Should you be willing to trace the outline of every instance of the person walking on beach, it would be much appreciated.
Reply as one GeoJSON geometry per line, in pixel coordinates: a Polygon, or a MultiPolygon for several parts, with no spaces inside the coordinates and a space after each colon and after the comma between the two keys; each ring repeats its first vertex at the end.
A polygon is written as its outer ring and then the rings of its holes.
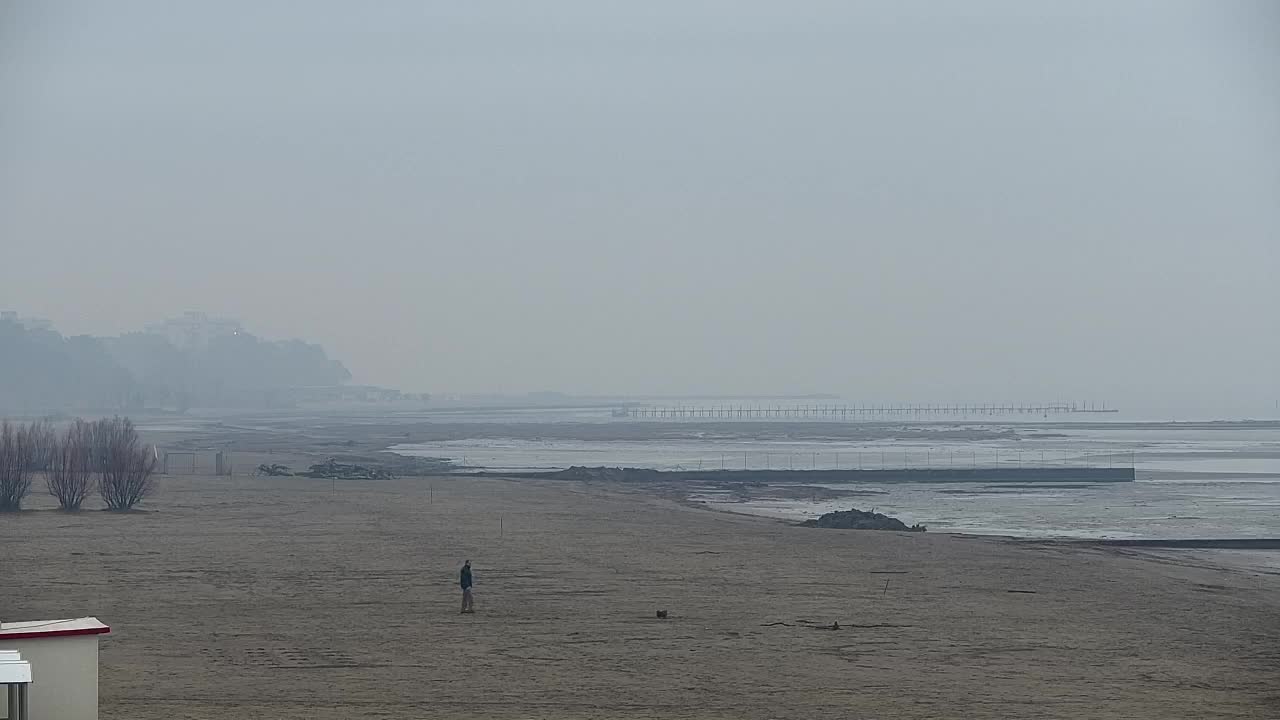
{"type": "Polygon", "coordinates": [[[474,613],[474,602],[472,592],[473,579],[470,560],[466,560],[461,570],[460,577],[460,585],[463,593],[461,613],[474,613]]]}

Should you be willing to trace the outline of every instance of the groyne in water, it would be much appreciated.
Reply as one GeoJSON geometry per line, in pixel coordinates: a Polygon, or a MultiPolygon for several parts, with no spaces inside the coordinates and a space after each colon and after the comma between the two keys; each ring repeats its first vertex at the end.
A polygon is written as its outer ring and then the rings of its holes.
{"type": "Polygon", "coordinates": [[[1200,539],[1120,539],[1086,540],[1075,541],[1075,544],[1085,544],[1099,546],[1177,549],[1226,549],[1249,550],[1280,550],[1280,538],[1204,538],[1200,539]]]}
{"type": "Polygon", "coordinates": [[[757,470],[660,470],[643,468],[575,467],[564,470],[533,472],[499,473],[490,472],[482,474],[495,476],[637,483],[656,482],[741,482],[772,484],[881,484],[904,483],[930,484],[955,483],[1110,483],[1134,482],[1135,468],[1037,467],[830,470],[757,470]]]}

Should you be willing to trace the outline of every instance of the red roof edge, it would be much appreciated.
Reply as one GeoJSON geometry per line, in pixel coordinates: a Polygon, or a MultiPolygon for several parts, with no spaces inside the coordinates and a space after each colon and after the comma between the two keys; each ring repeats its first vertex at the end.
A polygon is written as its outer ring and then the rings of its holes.
{"type": "Polygon", "coordinates": [[[63,630],[16,632],[0,634],[0,644],[5,640],[76,636],[106,634],[110,632],[110,626],[104,626],[96,628],[67,629],[63,630]]]}

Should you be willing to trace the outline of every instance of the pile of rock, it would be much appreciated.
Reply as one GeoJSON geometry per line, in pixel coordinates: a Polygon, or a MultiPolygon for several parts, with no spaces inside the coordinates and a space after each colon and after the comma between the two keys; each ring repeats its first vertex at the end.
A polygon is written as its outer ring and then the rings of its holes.
{"type": "Polygon", "coordinates": [[[907,532],[926,532],[926,527],[919,524],[908,526],[899,519],[875,512],[866,512],[855,509],[851,509],[847,511],[837,511],[824,514],[818,518],[804,521],[801,526],[842,529],[902,531],[907,532]]]}
{"type": "Polygon", "coordinates": [[[341,463],[332,458],[323,463],[311,465],[309,472],[300,474],[306,477],[330,479],[379,480],[393,479],[393,474],[386,470],[376,467],[369,467],[352,463],[341,463]]]}
{"type": "Polygon", "coordinates": [[[581,481],[595,481],[624,482],[628,480],[629,469],[613,467],[598,467],[572,466],[553,475],[558,479],[581,481]]]}
{"type": "Polygon", "coordinates": [[[259,465],[257,469],[257,474],[275,477],[284,477],[294,475],[288,466],[280,464],[264,464],[259,465]]]}

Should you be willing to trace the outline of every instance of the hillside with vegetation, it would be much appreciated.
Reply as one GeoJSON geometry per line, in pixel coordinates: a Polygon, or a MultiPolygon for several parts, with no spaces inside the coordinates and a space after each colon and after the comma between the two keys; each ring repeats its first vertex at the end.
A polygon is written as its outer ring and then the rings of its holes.
{"type": "Polygon", "coordinates": [[[182,411],[194,407],[267,407],[278,401],[289,387],[342,385],[352,377],[343,363],[330,358],[321,346],[297,340],[275,341],[263,339],[244,331],[213,338],[196,346],[180,347],[161,334],[140,331],[114,337],[64,336],[52,329],[25,327],[21,322],[0,319],[0,414],[34,414],[88,410],[114,411],[160,408],[182,411]]]}

